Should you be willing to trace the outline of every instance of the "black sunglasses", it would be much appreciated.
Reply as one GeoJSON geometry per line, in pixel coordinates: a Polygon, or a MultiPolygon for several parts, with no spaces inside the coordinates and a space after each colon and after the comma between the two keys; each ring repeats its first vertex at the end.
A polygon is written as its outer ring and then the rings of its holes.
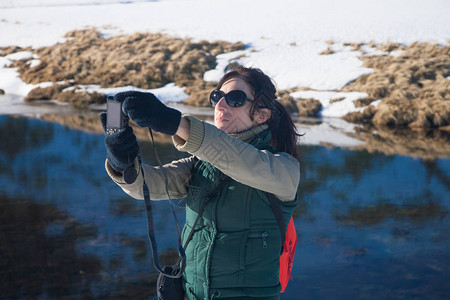
{"type": "Polygon", "coordinates": [[[253,100],[248,98],[245,92],[244,92],[240,90],[233,90],[226,94],[219,90],[216,89],[211,92],[209,100],[210,100],[210,103],[214,108],[220,100],[224,97],[226,101],[227,104],[231,107],[240,107],[244,105],[246,101],[253,102],[253,100]]]}

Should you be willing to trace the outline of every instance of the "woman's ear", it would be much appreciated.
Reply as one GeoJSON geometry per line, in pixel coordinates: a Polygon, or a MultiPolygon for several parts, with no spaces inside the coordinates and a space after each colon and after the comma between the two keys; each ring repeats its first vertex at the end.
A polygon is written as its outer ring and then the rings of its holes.
{"type": "Polygon", "coordinates": [[[255,110],[254,118],[254,122],[257,124],[262,124],[271,118],[271,110],[267,108],[261,108],[256,111],[255,110]]]}

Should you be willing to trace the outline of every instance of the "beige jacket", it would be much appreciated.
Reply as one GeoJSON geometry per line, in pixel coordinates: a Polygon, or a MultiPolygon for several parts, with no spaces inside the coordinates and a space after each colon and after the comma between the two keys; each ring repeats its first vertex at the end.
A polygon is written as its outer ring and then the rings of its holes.
{"type": "MultiPolygon", "coordinates": [[[[172,137],[176,149],[193,154],[190,157],[174,161],[163,166],[168,178],[168,189],[171,199],[186,197],[192,167],[194,162],[194,157],[212,164],[225,174],[237,181],[244,184],[273,194],[283,201],[293,200],[296,194],[300,178],[299,162],[293,157],[286,153],[274,153],[264,150],[259,150],[245,142],[269,127],[265,124],[261,125],[239,134],[229,135],[212,125],[189,115],[184,115],[190,122],[190,133],[187,142],[176,135],[172,137]]],[[[151,166],[144,164],[143,169],[146,182],[150,192],[150,199],[155,200],[167,200],[166,187],[163,173],[159,167],[151,166]]],[[[143,178],[138,161],[135,165],[138,175],[134,183],[126,184],[112,169],[106,161],[105,166],[109,175],[127,194],[136,199],[143,199],[143,178]]]]}

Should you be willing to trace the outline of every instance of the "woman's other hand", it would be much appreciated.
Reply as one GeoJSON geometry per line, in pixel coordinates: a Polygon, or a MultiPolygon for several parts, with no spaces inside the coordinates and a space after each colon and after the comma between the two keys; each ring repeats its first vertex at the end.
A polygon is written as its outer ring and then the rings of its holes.
{"type": "Polygon", "coordinates": [[[174,135],[177,131],[181,120],[181,112],[175,109],[168,107],[164,104],[153,94],[135,91],[128,91],[119,93],[114,96],[114,99],[119,102],[123,102],[122,108],[123,112],[129,116],[139,127],[148,127],[155,131],[170,135],[174,135]]]}

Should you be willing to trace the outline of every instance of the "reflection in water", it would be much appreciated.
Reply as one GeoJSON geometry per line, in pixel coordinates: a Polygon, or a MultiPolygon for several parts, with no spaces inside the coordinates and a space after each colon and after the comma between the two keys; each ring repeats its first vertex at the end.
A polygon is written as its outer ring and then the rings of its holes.
{"type": "Polygon", "coordinates": [[[2,254],[0,260],[2,283],[0,287],[0,298],[31,297],[36,297],[43,294],[51,298],[60,298],[64,296],[77,296],[88,297],[92,296],[91,282],[96,281],[101,270],[101,263],[99,259],[92,255],[80,253],[76,250],[76,240],[83,237],[92,238],[86,235],[84,226],[68,219],[68,215],[58,210],[53,203],[35,203],[34,199],[21,198],[19,195],[11,198],[0,194],[0,205],[2,213],[0,219],[0,250],[2,254]]]}
{"type": "MultiPolygon", "coordinates": [[[[108,178],[104,169],[105,150],[102,133],[91,134],[39,120],[0,116],[0,250],[2,254],[0,258],[0,298],[127,298],[148,299],[154,297],[156,274],[152,266],[149,244],[147,240],[145,212],[143,202],[130,199],[108,178]]],[[[450,286],[446,279],[450,275],[449,234],[450,164],[449,159],[421,160],[402,156],[327,148],[316,146],[302,146],[302,179],[299,191],[303,201],[295,212],[296,224],[299,235],[293,278],[281,299],[374,299],[415,298],[446,299],[450,294],[450,286]]],[[[166,201],[155,204],[155,220],[159,250],[162,262],[173,262],[176,252],[172,249],[176,246],[175,228],[168,205],[166,201]]],[[[157,146],[161,159],[166,162],[186,155],[176,151],[165,137],[157,137],[157,146]]],[[[143,142],[144,160],[154,163],[153,151],[149,142],[143,142]]],[[[184,208],[178,208],[178,216],[184,221],[184,208]]]]}
{"type": "Polygon", "coordinates": [[[0,147],[0,153],[7,156],[9,159],[13,159],[22,152],[34,147],[41,147],[50,141],[53,137],[53,126],[50,124],[43,124],[38,128],[34,128],[25,118],[7,118],[0,123],[0,129],[3,147],[0,147]]]}
{"type": "Polygon", "coordinates": [[[366,149],[371,152],[379,152],[387,154],[385,155],[399,154],[431,160],[437,158],[448,158],[450,155],[450,132],[447,130],[424,128],[417,128],[413,130],[406,128],[407,129],[398,128],[394,129],[382,127],[375,127],[368,125],[357,127],[357,132],[350,134],[365,142],[363,146],[357,147],[361,149],[366,149]]]}
{"type": "Polygon", "coordinates": [[[375,205],[362,208],[360,207],[350,207],[349,210],[348,215],[343,216],[337,215],[336,220],[353,225],[360,226],[374,225],[379,224],[388,219],[403,219],[415,222],[426,222],[427,220],[431,220],[435,218],[444,218],[448,212],[446,208],[431,202],[424,204],[409,205],[404,207],[387,203],[380,203],[375,205]]]}

